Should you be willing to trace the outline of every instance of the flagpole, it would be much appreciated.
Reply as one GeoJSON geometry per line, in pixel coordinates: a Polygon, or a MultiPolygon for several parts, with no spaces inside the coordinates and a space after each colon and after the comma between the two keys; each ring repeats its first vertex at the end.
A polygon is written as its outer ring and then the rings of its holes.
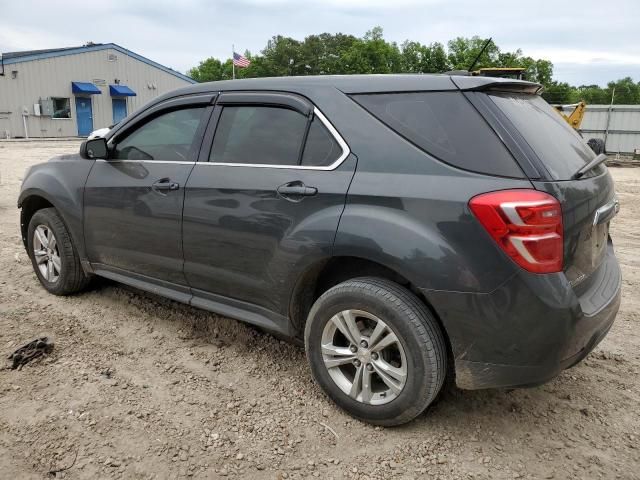
{"type": "Polygon", "coordinates": [[[234,59],[235,49],[233,43],[232,46],[232,79],[235,79],[235,64],[234,59]]]}

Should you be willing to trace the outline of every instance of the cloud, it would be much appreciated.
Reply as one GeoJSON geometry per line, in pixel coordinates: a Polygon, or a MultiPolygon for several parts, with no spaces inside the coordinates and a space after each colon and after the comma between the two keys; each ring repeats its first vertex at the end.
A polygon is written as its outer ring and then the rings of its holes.
{"type": "Polygon", "coordinates": [[[552,48],[534,49],[527,52],[534,57],[547,58],[552,58],[559,63],[573,63],[586,65],[591,64],[611,64],[640,65],[640,53],[636,55],[612,51],[584,50],[576,49],[552,48]]]}
{"type": "Polygon", "coordinates": [[[526,8],[515,8],[512,0],[459,0],[455,2],[440,0],[203,0],[113,0],[106,2],[32,0],[4,1],[0,18],[0,51],[73,46],[88,42],[113,42],[175,69],[185,71],[209,56],[227,58],[234,43],[237,50],[259,52],[272,36],[279,34],[301,39],[310,34],[326,32],[362,35],[376,25],[382,26],[387,39],[400,43],[406,39],[429,43],[436,41],[443,43],[457,36],[491,36],[503,50],[521,49],[525,55],[550,59],[556,67],[556,78],[577,83],[593,83],[605,73],[612,76],[599,82],[630,75],[640,81],[636,67],[640,61],[640,42],[636,41],[637,21],[640,16],[640,3],[636,0],[611,0],[604,4],[599,0],[583,0],[578,4],[553,0],[540,0],[526,8]]]}

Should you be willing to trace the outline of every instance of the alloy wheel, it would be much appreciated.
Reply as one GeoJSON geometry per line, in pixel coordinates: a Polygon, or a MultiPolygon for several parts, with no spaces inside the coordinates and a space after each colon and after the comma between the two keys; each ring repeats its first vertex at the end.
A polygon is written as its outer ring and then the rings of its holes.
{"type": "Polygon", "coordinates": [[[33,246],[33,252],[36,264],[42,277],[47,281],[53,283],[57,282],[60,276],[62,265],[56,238],[52,229],[45,225],[40,224],[34,229],[33,246]]]}
{"type": "Polygon", "coordinates": [[[324,328],[322,338],[322,357],[329,374],[338,387],[353,399],[362,403],[372,405],[380,405],[390,402],[400,394],[407,382],[407,363],[404,349],[397,335],[388,325],[375,315],[361,310],[349,310],[340,311],[330,319],[324,328]]]}

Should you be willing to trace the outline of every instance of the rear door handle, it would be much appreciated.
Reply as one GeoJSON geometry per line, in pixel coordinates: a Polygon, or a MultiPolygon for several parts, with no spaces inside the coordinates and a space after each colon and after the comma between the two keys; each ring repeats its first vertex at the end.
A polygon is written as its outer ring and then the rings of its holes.
{"type": "Polygon", "coordinates": [[[293,181],[280,186],[276,189],[279,195],[288,200],[295,201],[300,201],[304,197],[313,196],[317,194],[318,192],[317,188],[313,187],[307,186],[301,181],[293,181]]]}
{"type": "Polygon", "coordinates": [[[157,191],[171,191],[179,189],[179,183],[173,181],[169,178],[163,178],[153,183],[152,188],[157,191]]]}

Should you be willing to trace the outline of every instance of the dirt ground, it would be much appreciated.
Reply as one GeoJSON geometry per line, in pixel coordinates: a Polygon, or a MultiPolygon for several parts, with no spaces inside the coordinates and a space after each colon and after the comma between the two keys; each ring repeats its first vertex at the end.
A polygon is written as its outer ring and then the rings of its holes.
{"type": "Polygon", "coordinates": [[[312,381],[303,350],[239,323],[106,281],[99,282],[87,293],[65,298],[48,295],[38,283],[20,240],[16,199],[25,168],[57,154],[76,150],[79,142],[0,142],[0,354],[6,355],[37,336],[48,335],[56,341],[53,355],[20,371],[0,369],[0,478],[140,478],[337,478],[511,479],[516,478],[640,478],[640,332],[640,169],[612,168],[622,208],[611,229],[624,277],[622,308],[608,337],[584,362],[543,386],[524,390],[462,391],[450,387],[428,412],[404,427],[386,429],[359,423],[337,409],[312,381]],[[54,475],[47,472],[70,467],[54,475]]]}

